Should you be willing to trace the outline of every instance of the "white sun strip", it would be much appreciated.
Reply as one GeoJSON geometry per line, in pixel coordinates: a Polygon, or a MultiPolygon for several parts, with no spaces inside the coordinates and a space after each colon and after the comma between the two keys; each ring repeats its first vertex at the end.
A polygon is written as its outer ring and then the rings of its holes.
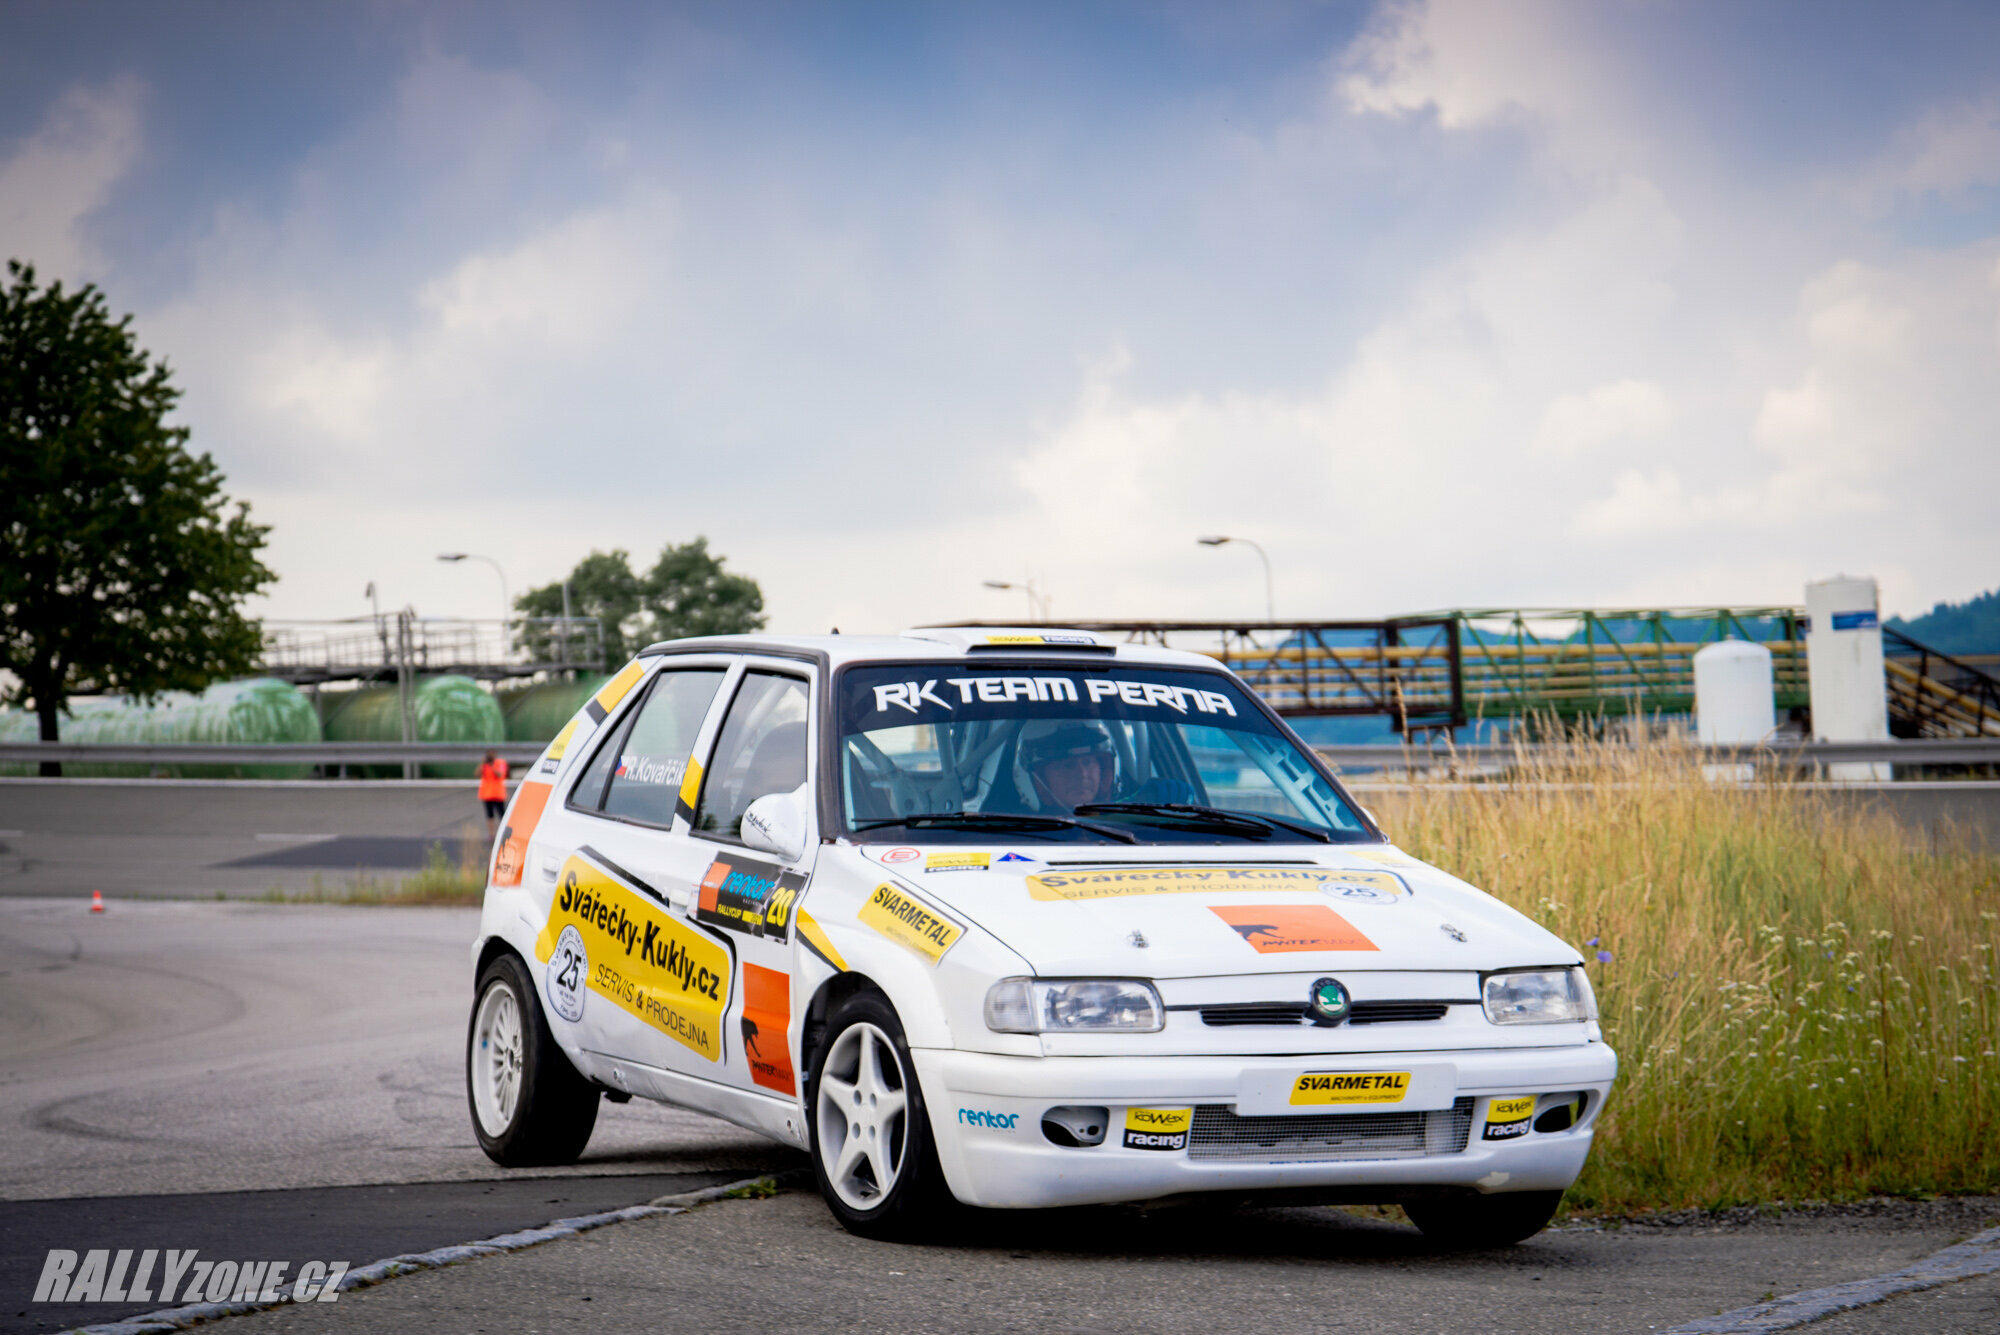
{"type": "Polygon", "coordinates": [[[1787,1330],[1839,1313],[1879,1303],[1890,1298],[2000,1271],[2000,1227],[1983,1232],[1962,1243],[1942,1250],[1905,1269],[1878,1276],[1794,1294],[1673,1327],[1663,1335],[1754,1335],[1787,1330]]]}

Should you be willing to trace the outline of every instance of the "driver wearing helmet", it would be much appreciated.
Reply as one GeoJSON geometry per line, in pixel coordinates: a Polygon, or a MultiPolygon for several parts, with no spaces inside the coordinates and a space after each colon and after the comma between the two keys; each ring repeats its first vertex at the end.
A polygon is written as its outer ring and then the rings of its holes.
{"type": "Polygon", "coordinates": [[[1116,789],[1116,755],[1109,736],[1097,722],[1035,721],[1025,726],[1016,750],[1016,785],[1033,809],[1052,814],[1065,814],[1084,804],[1112,799],[1116,789]]]}

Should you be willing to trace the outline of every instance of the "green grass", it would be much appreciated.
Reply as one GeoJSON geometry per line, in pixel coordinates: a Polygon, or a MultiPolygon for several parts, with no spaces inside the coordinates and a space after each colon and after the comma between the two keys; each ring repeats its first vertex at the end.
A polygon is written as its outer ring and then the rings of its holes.
{"type": "Polygon", "coordinates": [[[2000,1008],[1993,966],[2000,935],[2000,858],[1949,840],[1936,849],[1891,819],[1773,779],[1747,789],[1707,783],[1686,746],[1660,743],[1584,746],[1565,762],[1524,759],[1515,784],[1424,790],[1380,806],[1398,843],[1526,912],[1583,950],[1621,1072],[1601,1120],[1591,1162],[1570,1197],[1573,1207],[1611,1211],[1988,1191],[2000,1188],[2000,1008]]]}
{"type": "Polygon", "coordinates": [[[388,878],[359,875],[341,885],[330,887],[315,873],[307,890],[294,893],[275,887],[262,897],[267,902],[349,903],[409,906],[478,906],[482,901],[488,875],[482,849],[468,842],[458,859],[451,858],[439,842],[428,847],[424,867],[410,875],[388,878]]]}
{"type": "Polygon", "coordinates": [[[769,1177],[764,1177],[739,1187],[733,1188],[722,1193],[722,1199],[765,1199],[776,1195],[778,1189],[774,1179],[769,1177]]]}

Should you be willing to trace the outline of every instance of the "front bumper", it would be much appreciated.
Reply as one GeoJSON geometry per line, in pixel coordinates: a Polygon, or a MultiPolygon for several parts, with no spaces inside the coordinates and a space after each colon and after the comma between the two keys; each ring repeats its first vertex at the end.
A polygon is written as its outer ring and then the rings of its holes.
{"type": "MultiPolygon", "coordinates": [[[[1410,1054],[1408,1064],[1449,1064],[1458,1108],[1470,1102],[1470,1123],[1461,1149],[1432,1137],[1428,1149],[1340,1150],[1337,1158],[1312,1151],[1230,1149],[1228,1159],[1204,1158],[1191,1147],[1172,1150],[1126,1148],[1122,1134],[1128,1108],[1187,1109],[1219,1105],[1235,1111],[1243,1090],[1318,1069],[1391,1070],[1398,1058],[1372,1054],[1362,1063],[1348,1056],[1034,1058],[927,1049],[913,1051],[945,1177],[960,1201],[987,1208],[1033,1208],[1145,1200],[1189,1193],[1322,1188],[1387,1201],[1429,1190],[1467,1189],[1480,1192],[1565,1189],[1577,1178],[1588,1155],[1598,1112],[1616,1074],[1616,1054],[1600,1042],[1548,1048],[1410,1054]],[[1494,1101],[1536,1096],[1536,1121],[1552,1095],[1584,1094],[1580,1120],[1560,1131],[1523,1130],[1502,1140],[1483,1137],[1488,1111],[1494,1101]],[[1103,1144],[1081,1148],[1058,1146],[1043,1133],[1042,1116],[1054,1106],[1104,1107],[1110,1120],[1103,1144]]],[[[1381,1109],[1309,1114],[1332,1121],[1381,1109]]]]}

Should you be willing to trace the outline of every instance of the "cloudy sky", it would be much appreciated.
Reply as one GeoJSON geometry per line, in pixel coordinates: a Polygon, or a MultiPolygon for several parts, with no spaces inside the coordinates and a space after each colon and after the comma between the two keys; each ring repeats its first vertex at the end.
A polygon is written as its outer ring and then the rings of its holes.
{"type": "Polygon", "coordinates": [[[1035,579],[1057,617],[1229,617],[1261,609],[1262,575],[1251,550],[1196,546],[1204,532],[1254,537],[1271,553],[1281,616],[1352,618],[1440,607],[1796,603],[1810,577],[1875,574],[1887,610],[1908,613],[2000,585],[2000,16],[1993,3],[1551,3],[664,5],[41,3],[0,8],[0,250],[68,281],[96,281],[177,374],[184,420],[273,532],[271,617],[363,613],[365,584],[429,614],[498,615],[493,573],[432,559],[450,548],[497,556],[515,590],[556,578],[592,547],[652,554],[698,533],[764,585],[775,628],[860,630],[1026,609],[981,581],[1035,579]]]}

